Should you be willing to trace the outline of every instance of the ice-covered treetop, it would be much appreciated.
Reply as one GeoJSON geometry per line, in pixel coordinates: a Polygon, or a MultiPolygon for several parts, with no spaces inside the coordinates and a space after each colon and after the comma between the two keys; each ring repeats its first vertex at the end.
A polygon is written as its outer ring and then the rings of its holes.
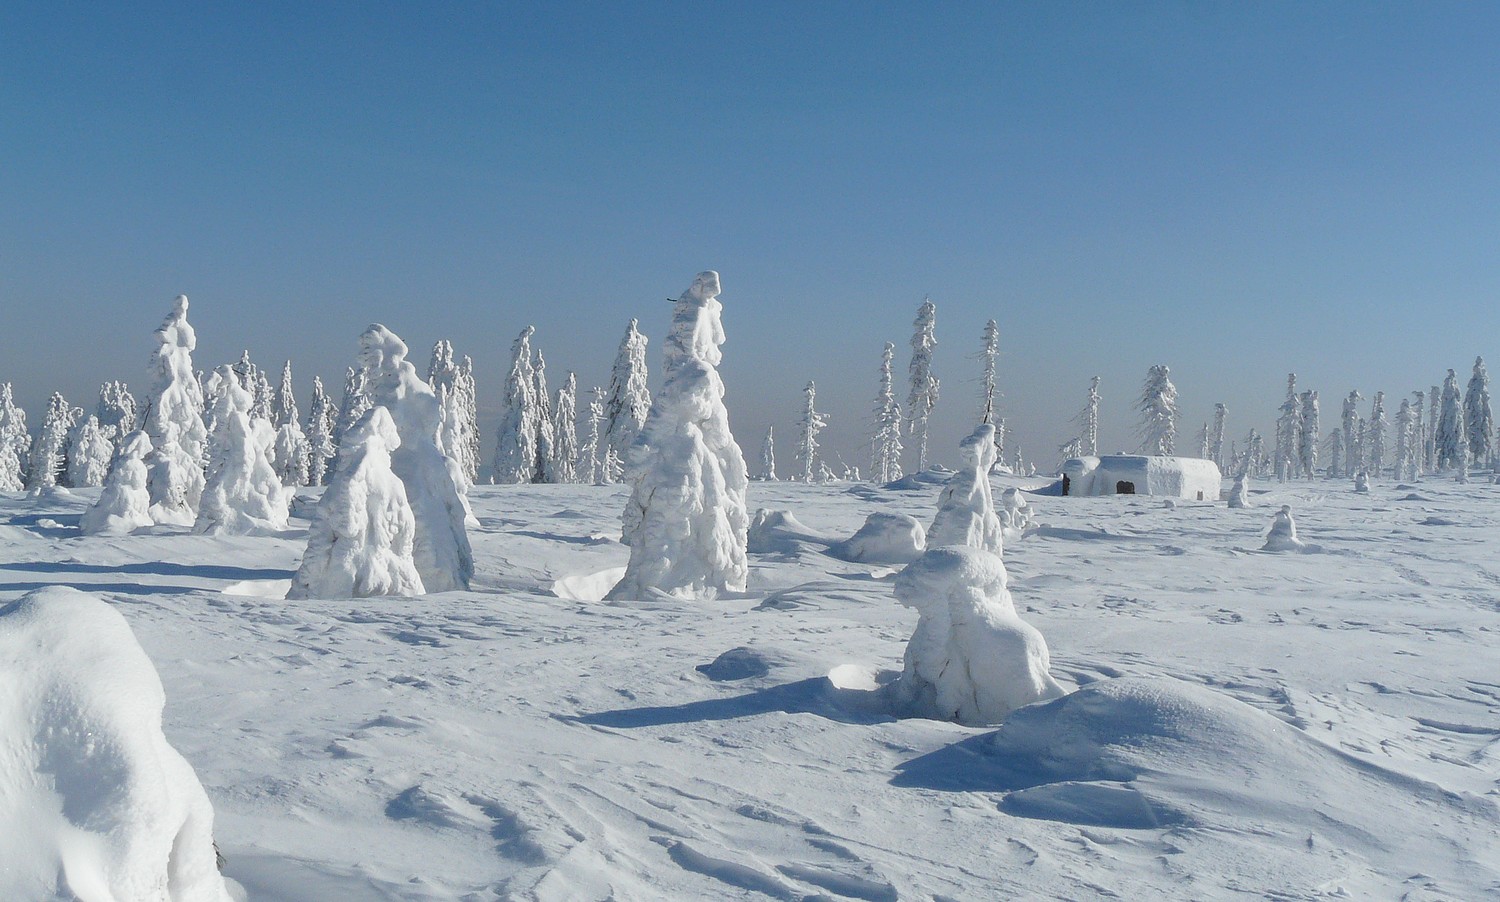
{"type": "Polygon", "coordinates": [[[690,288],[677,300],[673,315],[671,331],[666,339],[665,356],[668,368],[683,358],[697,359],[711,366],[717,366],[723,357],[719,348],[726,339],[720,318],[721,303],[716,300],[721,291],[719,275],[713,271],[699,272],[690,288]]]}
{"type": "Polygon", "coordinates": [[[961,440],[959,448],[964,467],[978,467],[985,472],[994,462],[995,454],[994,448],[995,428],[993,424],[985,423],[979,425],[970,435],[961,440]]]}
{"type": "Polygon", "coordinates": [[[375,323],[368,326],[359,338],[360,346],[359,360],[363,368],[370,374],[396,370],[408,354],[408,348],[404,341],[382,324],[375,323]]]}
{"type": "Polygon", "coordinates": [[[387,408],[378,405],[371,408],[348,433],[345,440],[345,449],[342,453],[347,457],[352,458],[363,452],[379,447],[388,452],[400,448],[401,440],[394,422],[387,408]]]}
{"type": "Polygon", "coordinates": [[[181,348],[191,351],[196,349],[196,336],[193,328],[186,319],[189,302],[186,295],[178,295],[175,300],[172,311],[154,334],[160,344],[181,348]]]}

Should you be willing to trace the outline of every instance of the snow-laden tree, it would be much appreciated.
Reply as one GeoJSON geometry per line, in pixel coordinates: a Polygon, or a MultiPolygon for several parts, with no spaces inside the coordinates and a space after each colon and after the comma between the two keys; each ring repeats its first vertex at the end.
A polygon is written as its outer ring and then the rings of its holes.
{"type": "Polygon", "coordinates": [[[902,418],[900,408],[894,394],[893,362],[895,346],[892,342],[885,342],[880,371],[879,387],[874,407],[875,431],[872,441],[871,470],[872,477],[878,484],[885,484],[901,478],[901,440],[902,418]]]}
{"type": "Polygon", "coordinates": [[[67,456],[69,434],[81,411],[70,406],[60,393],[54,392],[49,400],[36,441],[33,445],[26,488],[32,490],[51,488],[65,481],[65,468],[67,456]]]}
{"type": "Polygon", "coordinates": [[[465,480],[470,484],[474,484],[478,478],[478,471],[481,454],[480,434],[478,427],[477,388],[472,358],[466,355],[461,358],[455,383],[456,405],[465,418],[468,452],[460,462],[465,480]]]}
{"type": "Polygon", "coordinates": [[[804,389],[804,400],[803,409],[798,421],[799,430],[796,455],[797,479],[805,483],[810,483],[818,479],[818,450],[820,446],[817,437],[828,422],[828,417],[815,409],[816,390],[814,382],[810,381],[804,389]]]}
{"type": "Polygon", "coordinates": [[[1427,449],[1430,445],[1430,437],[1427,430],[1425,414],[1425,393],[1421,391],[1414,391],[1412,401],[1412,407],[1414,420],[1413,441],[1414,466],[1419,474],[1427,471],[1429,463],[1427,455],[1427,449]]]}
{"type": "Polygon", "coordinates": [[[532,482],[535,473],[540,411],[535,395],[535,378],[530,340],[535,330],[528,324],[512,344],[512,364],[505,382],[503,404],[497,436],[497,446],[492,467],[494,482],[502,484],[519,484],[532,482]]]}
{"type": "Polygon", "coordinates": [[[552,405],[545,374],[546,363],[540,348],[534,351],[532,371],[534,386],[533,393],[537,407],[536,438],[534,453],[534,465],[531,481],[538,483],[557,483],[556,472],[554,424],[552,418],[552,405]]]}
{"type": "Polygon", "coordinates": [[[310,484],[310,444],[298,422],[294,419],[275,429],[272,448],[273,454],[273,467],[282,485],[290,489],[310,484]]]}
{"type": "Polygon", "coordinates": [[[0,491],[22,491],[25,481],[25,471],[29,464],[32,440],[27,428],[25,412],[14,403],[12,387],[9,382],[0,384],[0,491]]]}
{"type": "Polygon", "coordinates": [[[1491,459],[1491,451],[1494,429],[1494,420],[1490,402],[1489,379],[1482,357],[1476,357],[1471,376],[1464,399],[1464,420],[1466,429],[1467,447],[1470,461],[1477,466],[1487,465],[1491,459]]]}
{"type": "Polygon", "coordinates": [[[428,382],[435,392],[443,388],[454,389],[457,373],[457,367],[451,342],[445,339],[440,339],[433,345],[427,377],[428,382]]]}
{"type": "MultiPolygon", "coordinates": [[[[206,461],[206,428],[203,420],[204,402],[201,386],[194,371],[191,355],[196,346],[196,335],[187,318],[189,303],[186,295],[179,295],[167,318],[154,334],[157,346],[150,363],[151,382],[142,423],[154,447],[160,449],[167,440],[168,423],[176,427],[175,443],[201,469],[206,461]]],[[[186,500],[192,511],[196,512],[199,498],[190,489],[186,500]]]]}
{"type": "Polygon", "coordinates": [[[552,429],[554,440],[554,450],[552,468],[553,481],[560,483],[574,483],[579,481],[577,472],[578,444],[576,427],[577,415],[577,383],[576,374],[570,371],[562,387],[558,390],[553,408],[552,429]]]}
{"type": "Polygon", "coordinates": [[[0,442],[0,492],[15,492],[22,491],[25,486],[25,473],[21,460],[17,457],[13,446],[7,443],[0,442]]]}
{"type": "Polygon", "coordinates": [[[1211,449],[1211,439],[1210,426],[1206,420],[1201,427],[1198,436],[1198,458],[1208,460],[1211,449]]]}
{"type": "Polygon", "coordinates": [[[81,531],[86,535],[110,534],[115,535],[128,534],[136,529],[153,525],[153,521],[149,513],[150,499],[147,487],[147,470],[144,460],[151,450],[150,440],[143,431],[135,431],[126,436],[110,465],[99,498],[83,515],[80,521],[81,531]]]}
{"type": "Polygon", "coordinates": [[[1416,468],[1413,457],[1414,447],[1413,439],[1414,425],[1414,412],[1409,401],[1403,398],[1395,416],[1395,462],[1394,477],[1398,480],[1415,478],[1416,468]]]}
{"type": "Polygon", "coordinates": [[[250,414],[251,418],[273,425],[275,416],[275,391],[272,386],[265,371],[259,369],[255,372],[252,390],[252,406],[250,414]]]}
{"type": "Polygon", "coordinates": [[[1177,403],[1177,392],[1169,377],[1169,367],[1165,365],[1156,365],[1149,368],[1140,399],[1136,406],[1141,415],[1139,431],[1143,439],[1140,452],[1147,455],[1173,455],[1175,451],[1175,442],[1178,412],[1177,403]]]}
{"type": "Polygon", "coordinates": [[[1225,449],[1224,445],[1226,434],[1227,408],[1224,403],[1216,403],[1210,441],[1209,458],[1214,461],[1216,465],[1227,472],[1227,466],[1229,462],[1225,457],[1225,449]]]}
{"type": "Polygon", "coordinates": [[[304,433],[308,442],[308,485],[319,486],[326,484],[333,459],[337,453],[337,446],[334,441],[334,433],[337,427],[336,414],[331,401],[326,394],[320,377],[315,376],[306,429],[304,433]]]}
{"type": "Polygon", "coordinates": [[[1330,430],[1328,442],[1329,452],[1328,457],[1329,463],[1327,476],[1331,478],[1344,474],[1347,469],[1346,451],[1343,438],[1344,432],[1340,429],[1330,430]]]}
{"type": "Polygon", "coordinates": [[[916,436],[918,458],[917,472],[926,471],[927,463],[928,420],[939,398],[940,382],[932,372],[933,355],[937,342],[935,336],[935,306],[929,298],[924,298],[913,324],[914,330],[911,340],[912,356],[908,369],[909,385],[906,414],[908,434],[916,436]]]}
{"type": "Polygon", "coordinates": [[[240,410],[229,410],[220,419],[222,434],[214,436],[217,450],[214,468],[205,485],[193,532],[200,534],[225,535],[252,535],[278,532],[286,528],[289,498],[273,464],[274,433],[268,420],[252,418],[240,410]]]}
{"type": "Polygon", "coordinates": [[[116,449],[122,447],[124,438],[137,428],[137,410],[136,401],[124,382],[113,381],[102,383],[95,415],[101,428],[110,434],[112,443],[116,449]]]}
{"type": "Polygon", "coordinates": [[[413,555],[422,583],[430,593],[468,588],[475,567],[465,524],[472,515],[463,494],[463,478],[456,463],[444,454],[436,441],[441,417],[436,394],[417,374],[414,366],[407,359],[407,345],[384,325],[372,324],[360,337],[360,359],[372,404],[386,408],[398,432],[401,444],[391,451],[392,469],[404,486],[415,521],[413,555]]]}
{"type": "Polygon", "coordinates": [[[580,449],[578,469],[581,481],[587,484],[604,484],[603,466],[603,459],[600,454],[604,441],[603,427],[604,423],[604,389],[596,385],[591,390],[587,411],[587,427],[584,440],[580,449]]]}
{"type": "Polygon", "coordinates": [[[342,396],[335,421],[335,425],[332,438],[335,448],[341,445],[343,436],[363,415],[372,406],[364,370],[360,367],[348,367],[346,370],[342,396]]]}
{"type": "MultiPolygon", "coordinates": [[[[1086,404],[1083,413],[1083,424],[1081,454],[1089,456],[1096,456],[1098,452],[1100,392],[1099,393],[1100,377],[1096,375],[1091,378],[1086,404]]],[[[1003,438],[1000,452],[1003,456],[1003,438]]]]}
{"type": "Polygon", "coordinates": [[[960,465],[947,482],[939,498],[937,515],[927,533],[927,544],[929,548],[945,545],[966,545],[1000,555],[1002,548],[1002,525],[995,509],[988,475],[995,462],[992,424],[981,424],[960,443],[960,465]]]}
{"type": "Polygon", "coordinates": [[[1300,400],[1299,464],[1303,477],[1313,480],[1318,462],[1320,434],[1320,410],[1318,392],[1314,390],[1301,392],[1300,400]]]}
{"type": "Polygon", "coordinates": [[[190,526],[194,524],[205,483],[205,475],[199,459],[183,448],[177,440],[178,428],[175,423],[167,422],[160,442],[150,452],[145,459],[148,475],[147,488],[151,503],[149,511],[154,523],[167,525],[190,526]]]}
{"type": "Polygon", "coordinates": [[[259,369],[251,360],[249,352],[246,348],[240,357],[235,363],[230,365],[231,371],[239,385],[251,395],[253,404],[255,391],[259,369]]]}
{"type": "Polygon", "coordinates": [[[1441,397],[1441,413],[1437,424],[1436,443],[1436,469],[1441,470],[1457,467],[1461,457],[1467,453],[1467,444],[1463,409],[1455,370],[1449,369],[1443,385],[1441,397]]]}
{"type": "Polygon", "coordinates": [[[619,347],[612,371],[605,404],[605,425],[603,441],[599,451],[601,458],[612,448],[620,459],[625,457],[635,437],[646,421],[652,402],[648,384],[647,359],[647,338],[638,331],[638,321],[632,317],[619,347]]]}
{"type": "Polygon", "coordinates": [[[1370,471],[1378,478],[1383,471],[1387,459],[1389,422],[1384,409],[1384,393],[1378,390],[1372,402],[1372,410],[1367,433],[1367,462],[1370,471]]]}
{"type": "Polygon", "coordinates": [[[614,448],[608,448],[605,452],[602,463],[601,482],[606,485],[621,483],[625,477],[625,469],[624,464],[616,454],[614,448]]]}
{"type": "Polygon", "coordinates": [[[1427,424],[1426,437],[1427,445],[1424,452],[1426,461],[1426,469],[1430,472],[1438,470],[1437,455],[1437,437],[1441,403],[1439,386],[1431,385],[1428,395],[1427,424]]]}
{"type": "Polygon", "coordinates": [[[1342,427],[1345,456],[1344,468],[1341,472],[1344,477],[1351,477],[1353,473],[1362,467],[1361,435],[1358,425],[1359,418],[1357,406],[1363,396],[1356,390],[1352,390],[1343,402],[1341,423],[1342,427]]]}
{"type": "Polygon", "coordinates": [[[981,383],[981,410],[980,423],[994,423],[996,419],[995,401],[997,393],[996,386],[997,359],[999,350],[999,336],[997,322],[992,319],[987,322],[982,335],[982,348],[980,354],[983,365],[981,383]]]}
{"type": "Polygon", "coordinates": [[[1242,458],[1238,471],[1252,476],[1259,477],[1264,476],[1266,456],[1264,438],[1256,429],[1251,428],[1246,439],[1246,449],[1242,458]]]}
{"type": "Polygon", "coordinates": [[[757,478],[763,481],[779,481],[776,472],[774,437],[774,427],[769,425],[762,445],[761,454],[761,471],[757,478]]]}
{"type": "Polygon", "coordinates": [[[647,599],[659,593],[680,597],[711,598],[723,592],[742,592],[746,586],[748,514],[746,504],[748,481],[743,455],[730,430],[722,382],[717,372],[725,336],[721,320],[720,281],[716,272],[704,271],[676,303],[664,351],[664,384],[631,448],[627,466],[632,489],[623,517],[623,538],[632,548],[626,574],[608,595],[617,599],[647,599]]]}
{"type": "Polygon", "coordinates": [[[110,434],[101,427],[96,416],[89,415],[75,426],[69,441],[67,455],[67,484],[74,487],[93,487],[102,486],[115,450],[110,434]]]}
{"type": "Polygon", "coordinates": [[[289,424],[297,425],[300,431],[300,413],[295,398],[293,385],[291,360],[284,362],[279,384],[272,399],[272,425],[278,429],[289,424]]]}
{"type": "Polygon", "coordinates": [[[288,594],[288,599],[364,597],[388,595],[422,595],[426,590],[414,559],[416,523],[403,483],[393,470],[392,453],[402,441],[389,411],[383,406],[372,407],[347,434],[339,450],[339,465],[314,514],[307,548],[288,594]]]}
{"type": "Polygon", "coordinates": [[[434,346],[427,380],[440,399],[442,412],[441,444],[445,454],[457,463],[466,486],[477,482],[480,454],[477,415],[477,401],[472,360],[467,355],[455,362],[452,344],[446,340],[439,340],[434,346]]]}
{"type": "MultiPolygon", "coordinates": [[[[244,388],[235,376],[234,365],[220,365],[208,383],[210,390],[210,404],[206,418],[212,427],[208,440],[208,474],[210,478],[221,466],[231,442],[229,422],[233,414],[239,413],[249,417],[254,404],[251,390],[244,388]]],[[[254,373],[250,377],[252,388],[254,384],[254,373]]]]}
{"type": "Polygon", "coordinates": [[[1286,396],[1283,403],[1279,409],[1280,413],[1276,423],[1275,472],[1278,481],[1283,481],[1296,475],[1298,467],[1300,438],[1302,429],[1301,418],[1301,405],[1296,392],[1296,374],[1288,374],[1286,396]]]}

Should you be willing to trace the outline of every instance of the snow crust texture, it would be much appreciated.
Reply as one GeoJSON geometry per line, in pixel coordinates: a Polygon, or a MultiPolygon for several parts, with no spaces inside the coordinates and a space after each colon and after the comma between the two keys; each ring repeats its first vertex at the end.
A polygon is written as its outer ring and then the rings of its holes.
{"type": "Polygon", "coordinates": [[[0,836],[6,837],[0,870],[0,897],[9,900],[77,899],[88,902],[229,902],[231,896],[217,869],[212,835],[213,815],[209,800],[188,762],[169,745],[161,729],[165,695],[159,678],[122,616],[98,598],[66,587],[39,589],[0,610],[0,836]]]}

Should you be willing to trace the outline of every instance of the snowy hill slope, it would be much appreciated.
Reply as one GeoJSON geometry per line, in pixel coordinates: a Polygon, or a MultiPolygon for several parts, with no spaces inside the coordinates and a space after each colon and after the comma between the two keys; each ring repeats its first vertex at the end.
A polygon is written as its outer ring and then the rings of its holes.
{"type": "Polygon", "coordinates": [[[542,485],[474,488],[474,589],[413,599],[282,600],[305,543],[305,519],[281,537],[79,536],[76,521],[91,492],[36,501],[0,496],[0,602],[50,583],[96,590],[118,606],[160,672],[167,694],[165,732],[208,789],[228,870],[257,900],[793,898],[1233,898],[1237,896],[1474,899],[1500,894],[1500,564],[1500,487],[1429,480],[1409,490],[1378,483],[1364,496],[1340,482],[1275,487],[1246,509],[1145,498],[1032,498],[1042,527],[1005,551],[1017,609],[1048,638],[1055,676],[1076,694],[1017,712],[998,730],[888,717],[876,686],[898,670],[916,615],[893,600],[888,568],[838,561],[819,537],[848,538],[876,510],[930,519],[938,488],[752,483],[750,506],[789,510],[805,529],[752,556],[747,596],[706,603],[589,601],[629,553],[615,541],[624,489],[542,485]],[[1312,553],[1261,553],[1271,513],[1287,502],[1312,553]]]}

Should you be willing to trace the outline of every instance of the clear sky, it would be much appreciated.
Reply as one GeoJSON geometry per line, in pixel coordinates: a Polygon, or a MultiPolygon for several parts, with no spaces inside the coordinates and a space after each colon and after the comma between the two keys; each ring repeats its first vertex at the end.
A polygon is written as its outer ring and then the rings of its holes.
{"type": "Polygon", "coordinates": [[[832,421],[826,444],[862,465],[881,343],[896,341],[903,372],[913,315],[924,294],[937,302],[941,400],[934,426],[934,455],[943,460],[976,417],[979,333],[989,317],[1001,324],[1003,412],[1028,457],[1052,463],[1093,374],[1103,376],[1105,450],[1135,447],[1133,402],[1149,364],[1170,364],[1190,436],[1223,400],[1233,436],[1271,425],[1289,370],[1322,394],[1325,432],[1349,388],[1402,396],[1494,352],[1500,268],[1500,5],[1480,3],[545,3],[10,3],[0,6],[0,375],[34,413],[54,388],[91,410],[101,380],[122,377],[141,390],[151,333],[178,292],[192,297],[201,368],[233,360],[244,347],[267,368],[292,358],[304,409],[311,374],[338,382],[365,324],[380,320],[407,339],[421,369],[440,336],[475,358],[488,434],[514,334],[533,323],[555,384],[571,368],[585,386],[603,381],[627,319],[640,317],[656,368],[669,306],[702,268],[722,272],[728,341],[724,369],[734,430],[752,459],[767,424],[776,423],[786,467],[802,384],[813,378],[832,421]]]}

